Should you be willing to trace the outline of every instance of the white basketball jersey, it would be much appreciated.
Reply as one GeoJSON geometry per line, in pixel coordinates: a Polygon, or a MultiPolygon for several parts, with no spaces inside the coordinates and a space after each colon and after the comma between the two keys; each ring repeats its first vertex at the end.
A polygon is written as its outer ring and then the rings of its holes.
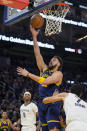
{"type": "Polygon", "coordinates": [[[22,126],[27,125],[32,125],[36,124],[36,114],[38,111],[38,110],[37,106],[33,103],[31,102],[30,104],[26,105],[23,104],[20,108],[21,122],[21,124],[22,126]]]}
{"type": "Polygon", "coordinates": [[[64,102],[64,109],[66,116],[66,124],[70,124],[68,123],[75,120],[79,121],[82,121],[87,123],[87,103],[79,98],[79,97],[74,94],[70,93],[69,94],[65,99],[64,102]]]}

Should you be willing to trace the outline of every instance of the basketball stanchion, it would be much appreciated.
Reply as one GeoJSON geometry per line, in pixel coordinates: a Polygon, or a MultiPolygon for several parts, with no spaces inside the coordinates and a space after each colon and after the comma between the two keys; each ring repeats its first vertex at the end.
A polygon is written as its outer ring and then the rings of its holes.
{"type": "Polygon", "coordinates": [[[18,9],[22,9],[26,8],[29,4],[29,0],[0,0],[0,4],[6,6],[7,6],[18,9]]]}

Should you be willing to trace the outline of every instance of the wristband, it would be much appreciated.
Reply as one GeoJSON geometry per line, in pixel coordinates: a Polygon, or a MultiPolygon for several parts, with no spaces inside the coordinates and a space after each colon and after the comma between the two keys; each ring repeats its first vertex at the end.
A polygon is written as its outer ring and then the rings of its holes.
{"type": "Polygon", "coordinates": [[[43,81],[46,79],[42,77],[39,78],[41,79],[37,82],[40,84],[43,84],[43,81]]]}

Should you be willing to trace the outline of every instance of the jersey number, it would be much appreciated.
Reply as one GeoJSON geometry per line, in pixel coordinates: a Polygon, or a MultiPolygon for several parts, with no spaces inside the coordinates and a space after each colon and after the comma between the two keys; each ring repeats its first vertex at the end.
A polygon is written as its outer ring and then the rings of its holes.
{"type": "Polygon", "coordinates": [[[24,111],[23,113],[23,117],[25,118],[26,117],[26,113],[24,111]]]}

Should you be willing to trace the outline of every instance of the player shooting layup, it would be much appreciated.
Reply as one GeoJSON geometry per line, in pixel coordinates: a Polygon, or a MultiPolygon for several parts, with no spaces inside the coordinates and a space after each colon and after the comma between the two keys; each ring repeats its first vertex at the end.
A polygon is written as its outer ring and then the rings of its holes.
{"type": "Polygon", "coordinates": [[[58,56],[54,56],[50,61],[48,66],[46,65],[40,52],[40,51],[37,41],[37,36],[39,33],[39,31],[36,31],[31,25],[30,28],[33,38],[34,47],[34,51],[37,63],[37,65],[40,71],[40,77],[29,72],[25,69],[23,69],[20,67],[17,68],[18,74],[20,75],[24,75],[22,76],[28,77],[35,81],[39,83],[39,113],[40,120],[42,124],[42,131],[60,131],[58,130],[59,128],[59,104],[60,106],[59,102],[54,103],[45,105],[42,101],[43,99],[44,98],[48,96],[52,96],[54,91],[57,90],[59,90],[59,86],[62,82],[63,75],[61,71],[58,70],[62,67],[62,65],[63,63],[61,58],[58,56]]]}

